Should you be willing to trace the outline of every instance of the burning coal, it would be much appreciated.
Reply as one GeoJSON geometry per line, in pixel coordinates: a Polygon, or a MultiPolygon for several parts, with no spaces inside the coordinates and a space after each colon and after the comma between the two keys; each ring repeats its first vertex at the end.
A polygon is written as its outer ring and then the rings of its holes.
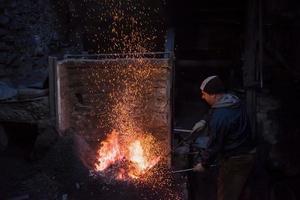
{"type": "Polygon", "coordinates": [[[152,173],[148,173],[161,159],[155,149],[157,145],[154,137],[148,134],[144,134],[138,137],[136,134],[127,135],[123,135],[114,130],[113,130],[101,144],[98,153],[97,160],[95,164],[95,170],[107,176],[111,176],[115,179],[122,180],[143,179],[152,173]]]}

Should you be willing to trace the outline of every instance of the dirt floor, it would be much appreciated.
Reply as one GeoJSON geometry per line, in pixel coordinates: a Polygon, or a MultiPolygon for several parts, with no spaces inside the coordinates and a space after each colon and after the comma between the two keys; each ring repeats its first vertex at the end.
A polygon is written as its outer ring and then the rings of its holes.
{"type": "Polygon", "coordinates": [[[75,146],[74,137],[60,137],[46,153],[42,158],[33,160],[30,146],[26,146],[15,143],[8,146],[6,150],[0,154],[0,178],[0,199],[40,199],[72,199],[76,200],[85,199],[112,199],[116,200],[120,199],[133,199],[137,200],[142,199],[175,199],[174,194],[179,192],[178,187],[182,187],[181,184],[174,185],[170,184],[167,186],[162,184],[162,187],[150,185],[142,185],[125,182],[108,182],[99,178],[90,175],[90,170],[83,165],[74,148],[75,146]]]}
{"type": "MultiPolygon", "coordinates": [[[[89,163],[85,163],[78,157],[80,155],[86,158],[85,146],[73,136],[65,136],[57,138],[50,148],[44,153],[35,155],[34,143],[29,140],[24,140],[11,142],[5,150],[0,153],[0,200],[24,200],[22,199],[45,200],[59,199],[66,200],[70,199],[79,200],[83,199],[120,200],[126,199],[131,200],[177,200],[181,199],[186,200],[189,192],[190,199],[203,199],[212,200],[216,198],[216,170],[213,169],[202,174],[188,173],[176,176],[166,175],[169,171],[165,169],[163,176],[158,176],[153,180],[153,184],[136,184],[129,182],[124,182],[110,181],[99,176],[92,176],[88,167],[89,163]],[[189,182],[183,178],[189,178],[189,182]],[[78,150],[78,142],[80,147],[78,150]],[[168,181],[164,181],[167,177],[168,181]],[[77,152],[80,150],[81,154],[77,152]]],[[[300,180],[299,176],[288,176],[275,168],[266,168],[266,159],[258,159],[258,165],[254,174],[251,178],[251,199],[256,200],[284,200],[288,199],[295,200],[300,198],[300,194],[297,188],[300,180]]],[[[258,148],[261,149],[258,155],[259,158],[265,158],[263,148],[258,148]]],[[[261,146],[266,147],[263,143],[261,146]]]]}

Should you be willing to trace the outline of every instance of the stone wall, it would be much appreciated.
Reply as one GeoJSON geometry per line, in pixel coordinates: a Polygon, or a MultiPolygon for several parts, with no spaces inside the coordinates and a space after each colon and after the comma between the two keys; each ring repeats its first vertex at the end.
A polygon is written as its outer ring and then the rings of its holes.
{"type": "MultiPolygon", "coordinates": [[[[18,80],[24,77],[32,71],[40,69],[47,70],[49,55],[62,55],[66,52],[73,51],[72,45],[67,45],[64,40],[62,33],[59,28],[62,22],[57,18],[57,14],[52,3],[48,0],[19,0],[0,0],[0,36],[1,40],[0,45],[0,80],[9,80],[18,86],[18,80]]],[[[80,52],[81,50],[77,45],[76,49],[80,52]]]]}
{"type": "Polygon", "coordinates": [[[137,50],[140,45],[144,47],[146,51],[162,51],[164,43],[164,29],[162,25],[164,19],[162,15],[162,6],[160,1],[138,0],[125,2],[115,1],[100,1],[94,0],[90,1],[72,0],[0,0],[0,79],[16,82],[22,77],[26,76],[30,71],[38,69],[46,69],[48,65],[48,56],[56,56],[61,58],[64,54],[71,53],[93,52],[102,53],[109,52],[113,53],[137,50]],[[113,15],[117,13],[124,15],[121,21],[115,20],[113,15]],[[134,34],[135,43],[128,40],[134,34]],[[134,18],[136,24],[130,24],[134,18]],[[122,35],[116,38],[115,34],[122,35]],[[140,12],[135,12],[136,8],[140,12]],[[130,45],[125,44],[127,41],[130,45]],[[127,47],[120,47],[123,45],[127,47]]]}

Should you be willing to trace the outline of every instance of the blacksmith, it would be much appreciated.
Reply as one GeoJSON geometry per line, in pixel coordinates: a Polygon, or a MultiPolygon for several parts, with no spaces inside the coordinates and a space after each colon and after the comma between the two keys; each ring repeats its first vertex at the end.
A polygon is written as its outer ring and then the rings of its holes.
{"type": "Polygon", "coordinates": [[[206,149],[200,153],[200,162],[194,166],[194,171],[203,171],[209,167],[213,162],[217,161],[219,168],[218,181],[217,185],[218,191],[218,200],[236,200],[240,199],[243,190],[254,165],[255,143],[253,139],[250,125],[244,105],[238,97],[234,95],[225,92],[224,85],[218,76],[210,76],[203,81],[200,88],[202,93],[202,98],[209,104],[211,108],[208,115],[207,124],[201,121],[195,124],[193,130],[202,129],[204,124],[208,126],[209,141],[207,149],[206,149]]]}

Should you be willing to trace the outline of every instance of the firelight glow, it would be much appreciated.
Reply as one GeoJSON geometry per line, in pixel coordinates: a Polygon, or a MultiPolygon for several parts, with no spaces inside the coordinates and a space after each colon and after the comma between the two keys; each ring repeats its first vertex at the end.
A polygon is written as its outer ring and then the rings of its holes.
{"type": "Polygon", "coordinates": [[[134,179],[140,178],[142,176],[149,170],[155,166],[159,162],[160,158],[159,156],[151,155],[149,151],[151,150],[151,145],[153,142],[153,137],[148,135],[145,137],[135,138],[137,137],[128,137],[128,134],[124,139],[117,131],[113,130],[107,137],[104,141],[101,142],[101,146],[98,152],[97,162],[95,165],[95,170],[98,171],[103,172],[107,169],[122,162],[125,163],[125,166],[120,167],[115,170],[116,179],[120,180],[124,180],[129,178],[134,179]]]}

